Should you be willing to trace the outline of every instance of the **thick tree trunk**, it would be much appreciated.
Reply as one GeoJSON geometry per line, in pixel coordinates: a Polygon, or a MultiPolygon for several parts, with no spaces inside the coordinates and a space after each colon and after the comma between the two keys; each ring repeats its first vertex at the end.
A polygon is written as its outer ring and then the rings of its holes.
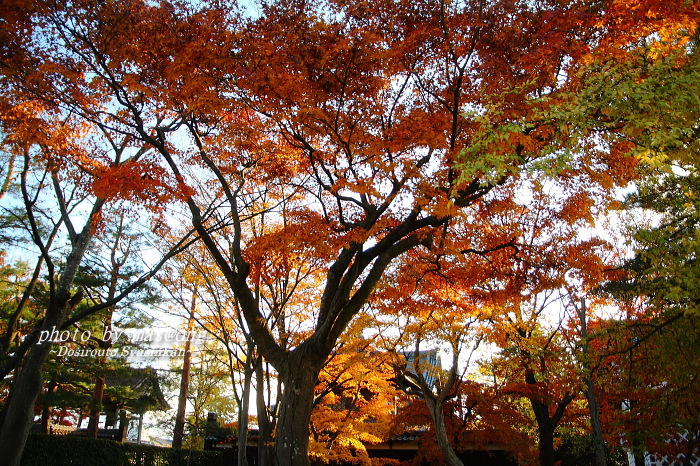
{"type": "MultiPolygon", "coordinates": [[[[8,405],[0,436],[0,455],[3,459],[3,464],[7,466],[18,466],[21,458],[34,417],[34,405],[43,385],[43,378],[42,373],[44,364],[50,352],[52,344],[49,340],[36,344],[31,348],[24,362],[23,367],[13,388],[12,398],[8,405]]],[[[42,326],[42,331],[49,331],[58,327],[64,313],[54,312],[53,314],[58,316],[52,319],[47,316],[42,326]]]]}
{"type": "Polygon", "coordinates": [[[312,410],[314,390],[322,364],[316,364],[309,360],[305,360],[298,354],[293,354],[286,369],[279,374],[280,380],[285,387],[279,405],[279,415],[275,439],[275,464],[279,466],[306,466],[310,464],[308,456],[309,430],[310,419],[312,410]]]}
{"type": "Polygon", "coordinates": [[[451,445],[448,438],[445,424],[444,407],[444,401],[440,399],[434,400],[430,397],[426,397],[426,402],[432,418],[436,435],[437,441],[444,458],[445,464],[449,466],[464,466],[462,461],[459,459],[451,445]]]}
{"type": "MultiPolygon", "coordinates": [[[[539,438],[539,457],[541,466],[554,466],[554,433],[562,418],[567,407],[576,396],[567,391],[560,402],[556,402],[556,411],[550,416],[548,404],[530,398],[531,406],[537,422],[539,438]]],[[[528,370],[525,374],[525,380],[527,384],[534,385],[537,381],[534,373],[528,370]]]]}
{"type": "Polygon", "coordinates": [[[556,413],[550,417],[548,405],[531,399],[530,402],[537,422],[539,441],[539,457],[541,466],[554,466],[554,433],[566,407],[573,398],[567,391],[562,401],[558,403],[556,413]]]}
{"type": "Polygon", "coordinates": [[[554,429],[549,426],[544,426],[539,428],[539,450],[540,466],[554,466],[554,429]]]}

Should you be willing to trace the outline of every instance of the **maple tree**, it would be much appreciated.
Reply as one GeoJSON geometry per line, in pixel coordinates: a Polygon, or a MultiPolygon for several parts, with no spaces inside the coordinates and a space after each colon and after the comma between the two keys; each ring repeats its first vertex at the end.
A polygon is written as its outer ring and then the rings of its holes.
{"type": "MultiPolygon", "coordinates": [[[[81,168],[93,176],[92,189],[101,199],[122,198],[155,206],[164,201],[182,201],[192,223],[235,296],[257,349],[276,369],[283,387],[275,439],[277,462],[305,465],[315,381],[339,337],[364,305],[390,264],[407,251],[432,246],[442,231],[458,235],[465,224],[450,222],[460,208],[487,206],[485,201],[525,168],[560,177],[573,186],[589,183],[608,189],[629,179],[633,164],[623,146],[595,150],[589,137],[585,155],[556,150],[575,139],[558,109],[580,89],[581,76],[576,73],[598,53],[623,58],[628,45],[655,34],[695,28],[698,8],[691,2],[641,1],[632,9],[623,2],[539,2],[533,4],[505,1],[453,2],[268,2],[254,15],[220,3],[86,2],[41,1],[31,8],[9,1],[3,8],[10,39],[3,47],[3,83],[12,84],[24,108],[40,102],[49,109],[36,115],[43,124],[53,111],[61,120],[97,127],[117,159],[108,160],[81,150],[81,168]],[[292,343],[274,333],[267,322],[274,311],[261,296],[266,290],[258,286],[268,258],[282,259],[293,250],[314,260],[324,272],[321,286],[304,294],[308,312],[296,318],[305,338],[292,343]],[[254,236],[254,224],[263,216],[279,219],[287,208],[286,219],[274,233],[254,236]],[[223,196],[217,206],[206,202],[205,189],[223,196]],[[273,203],[259,202],[272,192],[273,203]]],[[[561,216],[585,215],[593,206],[590,196],[572,189],[565,192],[561,216]]],[[[469,222],[475,243],[499,240],[469,222]]]]}
{"type": "Polygon", "coordinates": [[[589,306],[585,297],[581,297],[579,303],[575,302],[576,297],[569,297],[569,303],[565,306],[578,317],[578,321],[575,325],[579,338],[580,354],[579,359],[581,366],[582,378],[585,385],[585,394],[588,406],[590,423],[592,430],[592,435],[594,447],[595,466],[607,466],[607,447],[600,418],[600,400],[597,391],[594,364],[596,357],[592,351],[588,329],[590,318],[589,306]]]}
{"type": "Polygon", "coordinates": [[[494,375],[503,381],[502,391],[512,396],[525,398],[529,403],[536,422],[540,465],[554,465],[554,434],[581,390],[581,381],[577,372],[578,364],[567,343],[562,327],[564,317],[555,315],[560,291],[572,281],[581,281],[589,287],[600,280],[603,268],[598,251],[604,244],[596,240],[583,241],[577,238],[578,221],[557,226],[543,209],[522,217],[529,231],[518,243],[519,247],[513,269],[509,265],[502,271],[503,289],[508,289],[507,295],[503,296],[502,309],[498,311],[489,338],[502,348],[494,368],[494,375]],[[551,229],[542,229],[544,224],[553,225],[551,229]],[[547,238],[538,237],[546,230],[547,238]]]}
{"type": "MultiPolygon", "coordinates": [[[[537,425],[541,464],[554,464],[554,434],[580,389],[577,361],[562,328],[565,322],[549,323],[560,300],[557,296],[574,283],[580,283],[584,289],[590,289],[603,279],[604,263],[600,255],[609,249],[604,241],[596,238],[584,239],[579,232],[593,225],[590,211],[580,205],[592,204],[602,206],[611,201],[608,193],[578,185],[568,186],[555,180],[544,181],[522,177],[519,182],[504,185],[499,196],[491,197],[473,210],[467,209],[452,219],[460,234],[443,239],[428,252],[410,252],[404,269],[389,274],[386,288],[377,293],[380,315],[396,320],[395,326],[407,334],[408,346],[419,343],[428,336],[439,341],[442,335],[451,343],[455,357],[472,324],[482,321],[482,328],[476,331],[477,340],[483,338],[501,347],[500,358],[491,368],[501,394],[516,404],[527,399],[537,425]],[[533,203],[520,200],[512,194],[520,190],[526,200],[535,199],[533,203]],[[568,189],[576,190],[570,196],[560,197],[568,189]]],[[[432,387],[422,385],[419,391],[429,399],[428,410],[436,420],[435,400],[443,403],[458,392],[459,378],[454,360],[449,375],[434,395],[432,387]]],[[[459,464],[453,452],[447,449],[444,428],[435,422],[438,437],[447,462],[459,464]]],[[[480,409],[464,398],[465,405],[480,409]]],[[[522,416],[512,409],[514,418],[522,416]]]]}
{"type": "MultiPolygon", "coordinates": [[[[393,407],[401,395],[394,382],[395,374],[391,364],[392,359],[388,353],[373,347],[371,340],[363,339],[353,334],[343,339],[331,356],[321,372],[315,389],[314,406],[312,413],[310,426],[311,434],[309,453],[312,458],[331,464],[338,462],[357,464],[374,464],[368,457],[366,446],[386,441],[390,436],[394,414],[393,407]]],[[[355,322],[355,326],[363,327],[359,322],[355,322]]]]}
{"type": "Polygon", "coordinates": [[[683,190],[690,175],[680,175],[680,183],[674,183],[676,176],[670,175],[653,189],[643,188],[638,195],[655,208],[654,212],[662,214],[658,227],[637,227],[634,236],[636,245],[635,256],[625,264],[626,279],[613,282],[608,288],[614,297],[626,301],[623,307],[628,313],[622,325],[608,325],[621,334],[616,338],[606,339],[611,354],[609,363],[620,367],[623,374],[622,381],[611,377],[611,394],[617,395],[616,401],[628,408],[622,411],[615,410],[616,417],[624,420],[624,428],[613,421],[614,431],[622,432],[630,447],[640,459],[645,451],[664,455],[677,456],[687,462],[697,451],[697,406],[695,402],[697,390],[696,379],[698,354],[696,327],[698,298],[695,279],[697,273],[695,264],[697,228],[695,220],[697,213],[691,192],[683,190]],[[654,430],[643,426],[653,417],[654,430]]]}
{"type": "MultiPolygon", "coordinates": [[[[189,306],[182,294],[182,288],[190,288],[189,294],[200,302],[198,312],[195,318],[197,324],[224,348],[231,377],[233,392],[239,407],[237,426],[238,448],[238,462],[243,465],[246,461],[246,447],[251,392],[254,387],[259,437],[259,448],[258,461],[264,464],[277,415],[273,399],[279,398],[279,385],[273,388],[271,381],[275,377],[264,363],[251,336],[241,312],[240,305],[227,286],[224,278],[218,269],[212,269],[206,262],[206,252],[200,243],[181,254],[161,281],[183,307],[189,306]]],[[[293,346],[306,329],[298,328],[307,318],[308,301],[303,296],[318,286],[316,261],[293,243],[280,251],[271,250],[265,246],[268,241],[279,242],[280,220],[284,225],[286,218],[283,210],[280,218],[268,219],[263,213],[254,222],[252,235],[260,240],[260,247],[252,250],[259,268],[258,286],[263,292],[256,292],[256,299],[261,299],[270,310],[268,317],[270,328],[274,330],[283,345],[293,346]]]]}
{"type": "MultiPolygon", "coordinates": [[[[394,362],[398,386],[407,393],[424,400],[431,418],[431,422],[444,463],[454,465],[462,465],[448,436],[445,410],[458,395],[470,362],[483,337],[483,331],[476,330],[480,319],[484,318],[484,303],[478,299],[470,288],[474,283],[470,278],[474,277],[473,270],[466,270],[460,261],[453,261],[438,254],[434,256],[430,254],[410,253],[389,273],[372,300],[372,309],[377,315],[379,334],[385,341],[384,346],[395,355],[394,362]],[[450,360],[446,369],[442,367],[441,359],[438,355],[440,350],[434,348],[442,348],[450,360]],[[395,333],[395,339],[386,337],[395,333]]],[[[462,400],[467,405],[471,400],[462,400]]],[[[443,243],[444,251],[449,249],[443,243]]]]}
{"type": "MultiPolygon", "coordinates": [[[[514,460],[525,464],[532,461],[536,456],[527,427],[531,422],[526,409],[515,403],[501,392],[501,386],[486,381],[464,380],[459,385],[457,393],[444,404],[445,431],[454,449],[460,458],[469,458],[469,453],[479,452],[486,453],[486,458],[492,454],[489,450],[495,449],[504,460],[514,460]]],[[[393,435],[418,434],[419,448],[411,464],[433,463],[441,463],[445,462],[443,452],[432,427],[434,421],[429,409],[422,397],[408,396],[402,402],[393,423],[393,435]]]]}
{"type": "Polygon", "coordinates": [[[657,185],[668,187],[661,193],[648,197],[647,186],[643,186],[632,198],[646,198],[650,206],[664,206],[654,213],[663,215],[653,220],[662,226],[634,225],[630,239],[635,249],[632,257],[624,262],[623,274],[603,287],[616,301],[620,309],[620,318],[597,321],[591,344],[597,355],[597,377],[603,386],[601,418],[607,433],[620,440],[633,455],[637,464],[643,461],[646,454],[674,457],[679,461],[688,462],[697,451],[696,398],[696,380],[698,353],[696,342],[696,301],[692,280],[694,247],[684,237],[692,234],[693,203],[684,200],[685,196],[677,191],[683,184],[667,185],[665,180],[657,185]],[[679,228],[679,218],[690,221],[679,228]],[[672,215],[681,211],[688,213],[679,217],[672,215]]]}

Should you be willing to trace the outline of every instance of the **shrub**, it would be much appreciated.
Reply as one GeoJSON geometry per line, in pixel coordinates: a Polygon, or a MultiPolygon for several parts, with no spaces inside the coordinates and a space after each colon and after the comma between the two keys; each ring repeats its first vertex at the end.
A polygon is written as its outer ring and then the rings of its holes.
{"type": "Polygon", "coordinates": [[[199,451],[192,451],[151,446],[147,445],[123,444],[107,440],[73,436],[63,436],[34,434],[29,436],[23,455],[21,466],[59,466],[76,465],[107,466],[221,466],[223,461],[221,452],[199,451]]]}
{"type": "MultiPolygon", "coordinates": [[[[562,436],[562,440],[555,454],[555,458],[560,461],[563,466],[593,466],[595,463],[594,443],[592,435],[567,434],[562,436]]],[[[619,444],[608,450],[607,459],[609,466],[622,466],[627,464],[626,457],[619,444]]]]}

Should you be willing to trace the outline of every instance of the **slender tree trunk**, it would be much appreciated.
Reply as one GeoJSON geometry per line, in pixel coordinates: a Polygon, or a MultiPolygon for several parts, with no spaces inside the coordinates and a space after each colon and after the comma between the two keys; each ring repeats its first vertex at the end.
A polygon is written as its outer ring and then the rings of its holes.
{"type": "Polygon", "coordinates": [[[414,362],[415,373],[411,378],[415,378],[418,391],[426,403],[432,419],[437,441],[445,462],[449,466],[463,466],[462,462],[458,457],[449,440],[446,429],[444,409],[446,400],[456,393],[461,382],[458,370],[460,338],[451,339],[452,353],[452,364],[447,378],[439,387],[429,383],[424,374],[430,369],[425,366],[426,362],[421,362],[420,351],[420,337],[415,341],[414,362]],[[436,394],[434,388],[438,389],[436,394]]]}
{"type": "MultiPolygon", "coordinates": [[[[123,227],[124,217],[122,216],[118,225],[110,255],[111,265],[109,287],[107,296],[107,300],[113,299],[117,292],[117,287],[120,275],[120,271],[126,260],[126,255],[121,261],[116,259],[116,252],[123,235],[123,227]]],[[[94,438],[98,437],[99,418],[102,411],[102,405],[106,383],[105,376],[99,373],[95,380],[95,386],[93,392],[93,406],[90,412],[90,419],[88,427],[88,436],[94,438]]],[[[99,348],[104,351],[104,355],[98,356],[97,362],[99,372],[106,366],[108,359],[107,353],[114,343],[112,336],[113,332],[112,322],[113,318],[114,308],[109,308],[104,320],[104,326],[103,337],[99,344],[99,348]]]]}
{"type": "Polygon", "coordinates": [[[53,412],[53,407],[45,404],[42,408],[42,415],[40,425],[40,432],[43,434],[50,434],[51,416],[53,412]]]}
{"type": "Polygon", "coordinates": [[[270,419],[268,415],[268,407],[265,401],[265,389],[267,384],[265,382],[265,370],[263,366],[263,362],[260,357],[255,367],[257,384],[256,397],[256,404],[258,416],[259,435],[258,450],[258,466],[268,466],[272,464],[272,451],[270,446],[272,435],[272,427],[270,419]]]}
{"type": "Polygon", "coordinates": [[[11,184],[13,180],[14,174],[14,166],[17,154],[13,151],[10,151],[10,156],[5,166],[4,180],[0,189],[0,201],[8,191],[11,184]]]}
{"type": "Polygon", "coordinates": [[[185,420],[187,397],[188,393],[191,368],[191,344],[194,321],[194,314],[196,306],[196,289],[192,295],[190,310],[187,326],[187,338],[185,342],[183,365],[179,389],[178,404],[173,435],[172,448],[182,448],[184,435],[185,420]]]}
{"type": "MultiPolygon", "coordinates": [[[[46,402],[43,403],[41,423],[41,432],[45,434],[50,434],[50,426],[51,416],[53,412],[53,407],[46,402]]],[[[58,386],[58,383],[52,380],[48,385],[46,394],[48,395],[55,392],[58,386]]]]}
{"type": "MultiPolygon", "coordinates": [[[[99,420],[102,410],[102,403],[104,395],[105,383],[105,378],[99,375],[95,380],[95,385],[92,399],[93,405],[90,410],[87,432],[88,437],[94,438],[98,438],[99,420]]],[[[104,364],[101,357],[98,364],[104,364]]]]}
{"type": "Polygon", "coordinates": [[[444,400],[439,397],[435,399],[431,397],[425,397],[434,425],[437,441],[444,458],[445,464],[449,466],[464,466],[463,462],[459,459],[451,445],[446,431],[444,411],[444,400]]]}
{"type": "MultiPolygon", "coordinates": [[[[102,405],[106,383],[104,375],[99,374],[95,379],[95,383],[92,400],[93,405],[90,410],[90,414],[87,431],[88,437],[97,438],[99,429],[99,421],[102,410],[102,405]]],[[[111,323],[112,319],[112,311],[109,311],[103,334],[111,335],[103,339],[99,345],[100,349],[105,350],[105,355],[97,357],[98,371],[106,365],[108,359],[107,352],[112,346],[112,340],[111,336],[112,327],[111,323]]]]}
{"type": "Polygon", "coordinates": [[[607,450],[603,436],[602,427],[600,420],[600,407],[596,396],[590,360],[590,346],[588,342],[586,302],[582,298],[580,307],[577,308],[578,315],[581,326],[581,332],[583,359],[584,380],[586,387],[586,396],[589,408],[590,418],[590,423],[593,431],[594,447],[594,460],[596,466],[607,466],[607,450]]]}
{"type": "Polygon", "coordinates": [[[241,401],[238,412],[238,438],[237,442],[238,452],[238,466],[248,466],[247,455],[247,444],[249,428],[249,423],[248,423],[250,400],[252,381],[252,370],[250,358],[245,361],[244,372],[244,379],[243,388],[241,396],[241,401]]]}
{"type": "Polygon", "coordinates": [[[586,397],[588,402],[590,415],[590,422],[592,427],[594,443],[594,460],[596,466],[607,466],[607,449],[603,435],[599,414],[600,410],[592,379],[589,377],[585,377],[586,391],[586,397]]]}

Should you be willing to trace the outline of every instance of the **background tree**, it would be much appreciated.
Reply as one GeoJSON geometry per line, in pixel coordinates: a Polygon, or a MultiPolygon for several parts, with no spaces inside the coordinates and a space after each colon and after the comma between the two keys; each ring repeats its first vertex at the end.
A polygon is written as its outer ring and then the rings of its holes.
{"type": "Polygon", "coordinates": [[[230,378],[227,368],[220,360],[215,350],[205,348],[197,353],[192,362],[198,369],[191,374],[187,400],[189,407],[186,419],[186,437],[183,442],[183,448],[203,449],[207,425],[207,417],[209,412],[217,413],[220,424],[230,423],[234,418],[237,408],[235,401],[231,396],[226,379],[230,378]]]}
{"type": "Polygon", "coordinates": [[[577,328],[580,338],[580,354],[579,359],[581,367],[582,378],[585,385],[585,396],[587,401],[593,441],[595,462],[596,466],[606,466],[607,462],[608,450],[604,436],[600,415],[600,405],[598,384],[596,383],[595,364],[596,355],[593,354],[589,338],[595,338],[588,332],[589,314],[589,307],[584,296],[577,304],[574,297],[570,297],[566,307],[574,312],[578,319],[577,328]]]}
{"type": "MultiPolygon", "coordinates": [[[[238,464],[246,464],[248,429],[251,395],[255,396],[259,429],[260,448],[258,464],[266,464],[267,446],[271,439],[275,416],[273,411],[271,398],[265,399],[265,395],[271,393],[270,378],[266,376],[262,361],[247,330],[235,299],[228,290],[224,280],[218,270],[208,267],[206,261],[206,253],[201,246],[191,248],[174,261],[160,280],[177,304],[184,309],[189,309],[188,326],[191,321],[196,331],[203,332],[217,343],[221,350],[221,361],[228,369],[230,384],[238,409],[238,416],[236,432],[238,439],[238,464]],[[194,303],[198,309],[196,313],[190,312],[194,303]]],[[[283,327],[284,319],[277,313],[274,317],[283,327]]]]}
{"type": "MultiPolygon", "coordinates": [[[[117,214],[113,225],[108,225],[97,234],[94,240],[94,246],[86,256],[77,285],[82,287],[87,296],[87,300],[94,306],[98,306],[105,302],[114,302],[115,297],[140,277],[145,272],[140,264],[145,262],[143,255],[145,233],[136,233],[136,229],[126,225],[128,213],[117,214]]],[[[160,299],[153,288],[145,283],[134,289],[118,304],[97,313],[102,321],[102,328],[94,330],[91,335],[100,350],[104,350],[103,354],[97,358],[97,365],[107,364],[109,351],[115,344],[114,331],[135,327],[142,328],[152,323],[152,319],[139,312],[139,306],[154,306],[160,299]]],[[[99,370],[95,379],[88,435],[97,438],[98,426],[106,380],[99,370]]]]}
{"type": "Polygon", "coordinates": [[[311,419],[310,456],[325,463],[346,462],[358,464],[370,464],[372,460],[368,456],[365,446],[387,441],[391,432],[394,413],[392,408],[400,394],[394,382],[395,377],[391,355],[374,347],[371,340],[359,337],[360,329],[365,325],[356,321],[352,326],[358,329],[357,334],[345,337],[335,351],[319,376],[311,419]]]}
{"type": "MultiPolygon", "coordinates": [[[[27,221],[28,230],[34,244],[39,251],[47,272],[47,306],[40,326],[36,328],[28,340],[29,344],[36,343],[40,331],[49,333],[60,329],[82,298],[81,293],[73,293],[73,282],[82,259],[89,244],[101,210],[104,203],[104,199],[87,200],[89,210],[82,226],[76,228],[69,214],[85,197],[78,195],[78,199],[68,197],[59,182],[58,171],[51,172],[48,167],[38,170],[39,181],[37,185],[30,184],[30,167],[34,164],[29,151],[30,141],[24,154],[23,169],[21,177],[23,206],[27,221]],[[35,207],[44,188],[42,179],[49,185],[60,212],[59,222],[68,230],[69,248],[63,267],[59,267],[51,247],[52,236],[45,237],[40,230],[35,207]]],[[[19,460],[26,437],[33,418],[33,406],[42,385],[42,369],[51,347],[50,341],[39,344],[35,344],[27,351],[21,371],[17,373],[17,379],[4,406],[3,428],[0,432],[0,447],[8,459],[8,464],[16,464],[19,460]],[[20,451],[14,451],[17,447],[10,448],[10,445],[18,445],[20,451]]],[[[50,159],[51,152],[45,156],[50,159]]]]}
{"type": "MultiPolygon", "coordinates": [[[[630,239],[631,258],[623,262],[625,274],[605,288],[617,298],[626,301],[622,306],[625,315],[621,324],[605,323],[602,347],[609,351],[610,357],[606,364],[625,369],[626,375],[621,377],[610,374],[611,390],[621,395],[625,391],[637,394],[626,404],[630,410],[619,415],[628,419],[643,418],[654,409],[661,413],[665,410],[658,402],[660,394],[652,387],[668,386],[664,396],[667,406],[684,398],[675,389],[682,386],[692,391],[693,369],[687,362],[696,358],[692,344],[674,348],[669,354],[678,354],[680,372],[691,371],[677,378],[680,373],[670,369],[671,364],[660,356],[670,348],[664,343],[671,333],[679,341],[690,341],[693,327],[690,323],[697,312],[696,262],[697,250],[697,201],[694,184],[697,180],[698,152],[697,122],[700,115],[700,104],[691,97],[698,89],[698,39],[697,16],[692,14],[681,19],[684,27],[662,31],[664,42],[643,41],[621,54],[625,60],[610,61],[600,58],[585,69],[585,84],[580,107],[574,113],[583,126],[596,126],[606,142],[636,155],[642,176],[637,183],[635,192],[626,198],[625,206],[629,212],[644,212],[646,221],[640,215],[630,215],[631,221],[625,236],[630,239]],[[620,332],[619,339],[605,334],[610,332],[620,332]],[[613,92],[609,86],[611,79],[617,91],[613,92]],[[689,335],[681,337],[682,329],[688,330],[689,335]]],[[[650,430],[632,421],[625,430],[625,436],[639,461],[644,449],[664,451],[666,446],[652,444],[646,434],[650,430]]],[[[657,432],[649,437],[671,438],[673,427],[666,431],[660,415],[657,432]]],[[[687,461],[693,448],[692,435],[688,442],[682,442],[687,461]]],[[[695,428],[683,421],[676,429],[695,428]]]]}
{"type": "Polygon", "coordinates": [[[595,187],[565,183],[555,180],[542,182],[534,179],[529,193],[535,200],[534,204],[504,210],[502,215],[490,215],[502,232],[513,237],[512,246],[502,252],[512,255],[512,260],[491,261],[492,280],[478,284],[488,298],[492,321],[485,338],[499,347],[498,359],[494,369],[503,393],[527,400],[535,422],[539,447],[540,464],[554,464],[555,432],[581,390],[581,383],[578,373],[578,362],[574,357],[574,348],[567,346],[566,324],[567,318],[559,294],[576,282],[589,289],[605,279],[603,256],[609,248],[604,240],[581,233],[595,224],[587,205],[605,206],[610,201],[608,192],[599,193],[595,187]],[[562,202],[556,199],[562,191],[575,191],[562,202]]]}
{"type": "MultiPolygon", "coordinates": [[[[467,277],[473,277],[477,282],[481,277],[461,267],[462,263],[443,252],[449,250],[443,242],[442,254],[422,254],[409,253],[398,269],[388,274],[386,282],[378,291],[372,304],[385,345],[394,355],[394,363],[399,387],[410,395],[420,397],[425,401],[443,461],[447,464],[459,465],[463,463],[455,453],[457,436],[449,437],[445,411],[460,394],[467,394],[460,389],[475,353],[483,337],[483,330],[477,328],[487,315],[486,306],[469,286],[475,283],[467,277]],[[449,360],[444,368],[439,355],[446,356],[449,360]]],[[[465,408],[471,405],[471,400],[461,399],[465,408]]],[[[480,251],[485,257],[487,251],[480,251]]],[[[500,245],[494,249],[508,246],[500,245]]]]}
{"type": "Polygon", "coordinates": [[[21,337],[30,333],[40,312],[35,308],[39,303],[31,299],[38,285],[39,289],[43,286],[39,276],[40,267],[34,267],[34,273],[30,274],[31,269],[28,262],[8,260],[7,253],[2,251],[2,296],[3,300],[2,315],[2,374],[7,374],[16,366],[16,362],[27,350],[21,346],[21,337]]]}
{"type": "MultiPolygon", "coordinates": [[[[122,168],[136,162],[140,155],[126,156],[124,152],[128,142],[122,137],[111,138],[98,123],[89,124],[58,116],[56,103],[40,102],[30,95],[20,78],[11,83],[6,73],[1,79],[7,86],[2,101],[11,107],[3,124],[5,149],[17,154],[22,165],[17,174],[17,197],[4,197],[5,209],[16,220],[6,227],[22,232],[27,241],[22,245],[39,257],[21,300],[5,326],[5,340],[17,340],[18,318],[23,314],[41,275],[45,277],[43,305],[30,332],[13,347],[7,347],[3,375],[15,370],[12,388],[3,407],[3,427],[0,433],[0,446],[9,465],[18,462],[33,416],[33,406],[42,386],[42,369],[51,349],[51,341],[37,342],[40,335],[63,330],[93,313],[113,306],[143,284],[165,260],[164,258],[118,291],[113,297],[83,309],[77,309],[84,296],[76,281],[87,250],[96,233],[108,220],[103,209],[108,195],[98,187],[87,187],[95,174],[85,161],[89,158],[96,164],[92,167],[105,174],[106,167],[122,168]]],[[[153,192],[133,197],[153,207],[153,192]]],[[[30,71],[25,69],[18,72],[26,78],[30,71]]]]}

